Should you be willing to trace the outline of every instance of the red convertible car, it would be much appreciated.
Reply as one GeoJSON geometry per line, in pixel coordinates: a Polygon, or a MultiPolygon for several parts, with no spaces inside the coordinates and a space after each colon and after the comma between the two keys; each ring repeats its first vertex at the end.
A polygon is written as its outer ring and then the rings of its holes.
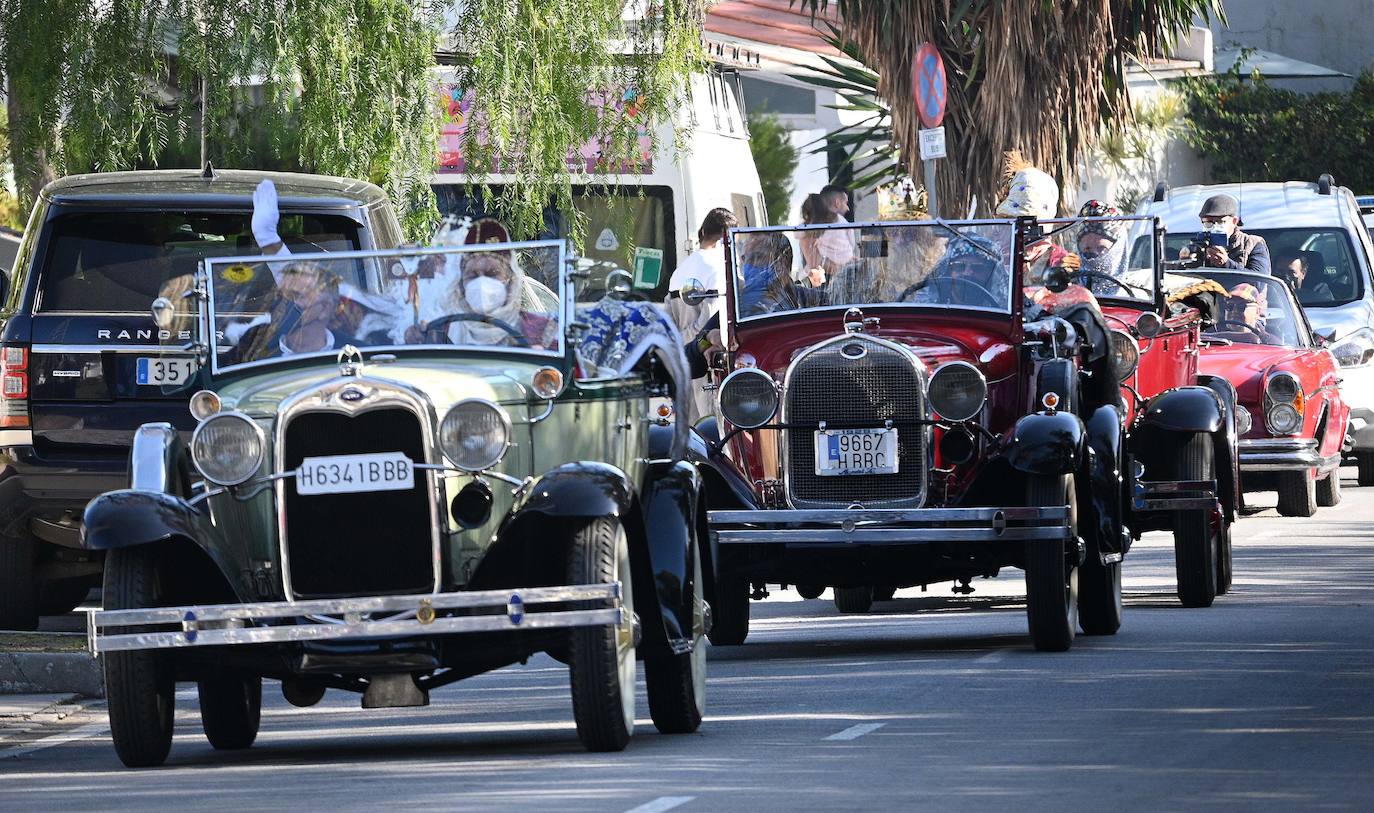
{"type": "Polygon", "coordinates": [[[1278,491],[1278,512],[1286,516],[1311,516],[1318,506],[1333,506],[1341,500],[1339,469],[1349,416],[1349,406],[1341,398],[1337,360],[1315,337],[1288,284],[1272,276],[1201,268],[1193,273],[1218,283],[1227,293],[1218,295],[1221,310],[1214,324],[1206,330],[1199,365],[1203,372],[1228,379],[1239,394],[1239,458],[1243,491],[1278,491]]]}

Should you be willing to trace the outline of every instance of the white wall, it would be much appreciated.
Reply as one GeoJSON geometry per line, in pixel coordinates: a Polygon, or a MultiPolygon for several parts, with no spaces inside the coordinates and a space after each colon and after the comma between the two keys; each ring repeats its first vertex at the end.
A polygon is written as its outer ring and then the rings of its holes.
{"type": "MultiPolygon", "coordinates": [[[[1272,51],[1296,59],[1335,69],[1356,76],[1374,63],[1374,0],[1224,0],[1229,26],[1213,21],[1211,25],[1216,48],[1224,48],[1236,44],[1272,51]]],[[[1353,79],[1303,79],[1285,81],[1277,84],[1306,92],[1334,89],[1347,90],[1353,85],[1353,79]]],[[[1232,66],[1218,64],[1215,69],[1223,72],[1232,66]]]]}

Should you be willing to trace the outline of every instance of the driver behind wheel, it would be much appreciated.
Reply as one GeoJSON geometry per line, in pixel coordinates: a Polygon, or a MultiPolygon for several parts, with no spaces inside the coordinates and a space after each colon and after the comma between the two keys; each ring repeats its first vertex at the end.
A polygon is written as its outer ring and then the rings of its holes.
{"type": "MultiPolygon", "coordinates": [[[[1113,281],[1121,271],[1126,245],[1124,239],[1127,224],[1119,221],[1092,221],[1081,224],[1076,238],[1077,254],[1081,261],[1076,273],[1070,273],[1075,282],[1087,288],[1094,294],[1121,295],[1124,289],[1113,281]]],[[[1098,200],[1090,200],[1079,210],[1078,217],[1120,217],[1122,213],[1118,208],[1098,200]]]]}
{"type": "Polygon", "coordinates": [[[997,307],[1009,301],[1009,277],[1002,251],[995,241],[977,234],[963,234],[950,238],[944,255],[935,265],[925,283],[911,298],[913,302],[997,307]]]}
{"type": "Polygon", "coordinates": [[[1232,288],[1222,306],[1222,317],[1217,326],[1218,330],[1208,334],[1235,342],[1275,344],[1279,341],[1266,330],[1266,305],[1263,296],[1257,287],[1250,283],[1241,283],[1232,288]]]}

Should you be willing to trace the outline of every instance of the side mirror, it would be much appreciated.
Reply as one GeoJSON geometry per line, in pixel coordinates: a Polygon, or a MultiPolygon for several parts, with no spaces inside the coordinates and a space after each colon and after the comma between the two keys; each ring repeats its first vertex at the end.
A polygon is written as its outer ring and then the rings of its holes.
{"type": "Polygon", "coordinates": [[[679,294],[683,301],[689,305],[695,306],[721,295],[718,291],[711,289],[706,289],[704,285],[700,280],[694,278],[688,280],[680,289],[679,294]]]}
{"type": "Polygon", "coordinates": [[[1061,267],[1049,267],[1043,272],[1042,279],[1042,285],[1053,293],[1060,293],[1066,290],[1071,282],[1070,277],[1066,270],[1061,267]]]}
{"type": "Polygon", "coordinates": [[[1336,329],[1331,327],[1326,333],[1322,333],[1315,330],[1312,333],[1313,342],[1320,347],[1328,347],[1335,343],[1336,329]]]}
{"type": "Polygon", "coordinates": [[[175,314],[175,308],[172,302],[166,297],[159,297],[152,302],[151,311],[152,319],[159,329],[168,329],[172,325],[175,314]]]}

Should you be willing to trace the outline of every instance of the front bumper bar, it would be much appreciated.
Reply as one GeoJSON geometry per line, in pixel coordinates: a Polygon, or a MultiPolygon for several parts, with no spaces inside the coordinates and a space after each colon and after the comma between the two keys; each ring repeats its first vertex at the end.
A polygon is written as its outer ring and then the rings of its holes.
{"type": "Polygon", "coordinates": [[[839,544],[885,545],[915,545],[942,542],[988,542],[1030,540],[1065,541],[1073,538],[1067,506],[1051,507],[888,509],[726,510],[708,512],[708,522],[719,544],[785,544],[789,547],[832,546],[839,544]]]}
{"type": "Polygon", "coordinates": [[[1239,459],[1242,472],[1302,471],[1313,468],[1325,472],[1340,465],[1340,455],[1323,456],[1319,453],[1317,440],[1311,438],[1288,438],[1284,439],[1255,439],[1239,441],[1239,459]]]}
{"type": "Polygon", "coordinates": [[[1153,481],[1135,480],[1132,486],[1132,507],[1138,511],[1178,511],[1216,508],[1218,504],[1216,480],[1182,481],[1153,481]]]}
{"type": "Polygon", "coordinates": [[[372,640],[525,629],[544,629],[623,624],[625,619],[620,582],[602,584],[372,597],[96,611],[88,613],[88,646],[93,653],[116,651],[328,640],[372,640]],[[529,606],[575,601],[609,601],[613,606],[596,609],[533,609],[529,606]],[[144,628],[137,632],[110,632],[130,626],[144,628]],[[442,613],[458,609],[475,614],[447,615],[442,613]]]}

